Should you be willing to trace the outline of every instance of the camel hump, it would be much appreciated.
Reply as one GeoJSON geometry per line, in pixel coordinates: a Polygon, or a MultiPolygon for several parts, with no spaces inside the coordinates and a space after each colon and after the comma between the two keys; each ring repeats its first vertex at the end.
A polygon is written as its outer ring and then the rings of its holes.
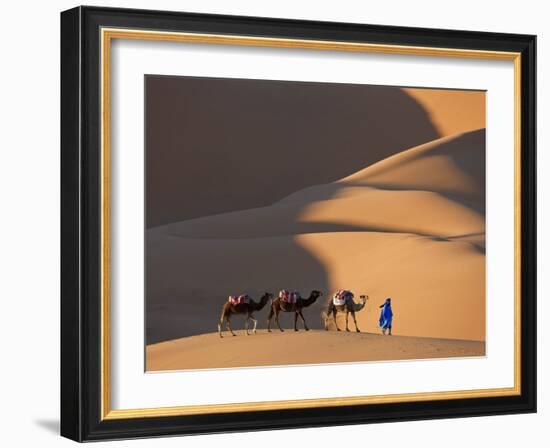
{"type": "Polygon", "coordinates": [[[354,295],[351,291],[343,289],[340,289],[335,293],[333,297],[333,301],[334,305],[340,306],[345,304],[347,300],[353,300],[354,296],[354,295]]]}
{"type": "Polygon", "coordinates": [[[237,305],[250,303],[250,296],[247,294],[243,294],[239,295],[230,295],[228,298],[228,302],[232,304],[233,305],[237,305]]]}
{"type": "Polygon", "coordinates": [[[297,291],[292,291],[284,290],[284,289],[279,292],[279,299],[284,302],[291,303],[296,303],[301,297],[300,293],[297,291]]]}

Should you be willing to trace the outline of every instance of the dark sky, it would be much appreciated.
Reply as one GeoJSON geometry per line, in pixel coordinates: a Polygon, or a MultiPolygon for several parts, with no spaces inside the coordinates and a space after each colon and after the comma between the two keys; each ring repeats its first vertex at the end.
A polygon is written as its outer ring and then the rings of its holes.
{"type": "Polygon", "coordinates": [[[398,152],[439,137],[426,112],[418,103],[398,87],[322,83],[159,76],[147,75],[145,79],[146,95],[146,226],[151,227],[203,216],[268,205],[304,187],[334,181],[398,152]]]}

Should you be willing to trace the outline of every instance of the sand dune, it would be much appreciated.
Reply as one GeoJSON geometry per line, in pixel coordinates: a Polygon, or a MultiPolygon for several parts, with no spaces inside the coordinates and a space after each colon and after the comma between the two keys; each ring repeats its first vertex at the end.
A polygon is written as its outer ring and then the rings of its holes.
{"type": "MultiPolygon", "coordinates": [[[[315,288],[329,292],[344,287],[370,296],[368,304],[357,316],[361,328],[373,332],[377,330],[378,306],[388,296],[393,297],[395,317],[394,333],[408,335],[483,340],[485,328],[484,295],[484,255],[469,243],[440,240],[408,234],[391,234],[376,232],[332,232],[240,240],[208,240],[167,237],[160,234],[151,237],[149,248],[153,258],[162,253],[163,269],[152,269],[148,285],[157,302],[148,302],[147,327],[153,342],[214,330],[223,303],[228,293],[245,291],[257,298],[265,291],[276,292],[285,286],[306,293],[315,288]]],[[[320,300],[304,312],[311,328],[322,328],[320,313],[325,300],[320,300]]],[[[257,313],[261,328],[265,328],[267,308],[257,313]]],[[[292,314],[283,316],[283,326],[292,327],[292,314]]]]}
{"type": "MultiPolygon", "coordinates": [[[[360,328],[372,332],[377,332],[379,305],[384,302],[385,297],[392,297],[394,313],[394,330],[395,334],[479,340],[485,340],[485,312],[484,308],[485,278],[485,257],[477,248],[469,243],[448,241],[407,234],[368,233],[339,233],[301,235],[297,237],[300,244],[320,260],[324,266],[330,266],[329,283],[333,290],[346,287],[357,294],[367,294],[369,298],[368,304],[357,316],[360,328]]],[[[339,326],[343,328],[343,316],[339,326]]]]}
{"type": "Polygon", "coordinates": [[[478,356],[485,354],[485,346],[484,342],[396,336],[388,337],[364,333],[328,332],[323,331],[272,333],[261,331],[255,335],[245,336],[241,331],[237,337],[228,336],[222,339],[216,334],[207,334],[174,340],[147,346],[148,371],[208,368],[258,366],[293,364],[305,364],[391,360],[421,359],[478,356]]]}
{"type": "Polygon", "coordinates": [[[329,183],[404,150],[438,138],[485,127],[485,92],[326,83],[261,80],[152,76],[146,76],[146,146],[147,226],[151,227],[214,214],[269,205],[291,193],[318,184],[329,183]]]}
{"type": "MultiPolygon", "coordinates": [[[[295,192],[270,206],[200,218],[149,229],[147,233],[147,344],[213,331],[222,305],[228,294],[246,292],[256,297],[265,291],[275,292],[283,288],[296,289],[305,294],[312,288],[330,292],[343,287],[369,295],[368,305],[357,315],[361,330],[377,331],[378,306],[388,295],[393,298],[395,317],[394,332],[398,335],[477,340],[485,340],[485,259],[484,194],[485,172],[484,129],[444,138],[404,151],[333,183],[314,186],[295,192]]],[[[304,311],[311,328],[323,328],[320,316],[324,300],[304,311]]],[[[266,309],[256,313],[263,327],[267,313],[266,309]]],[[[288,329],[291,325],[291,316],[287,315],[282,321],[288,329]]]]}
{"type": "Polygon", "coordinates": [[[435,126],[442,137],[451,135],[462,132],[486,127],[486,116],[485,97],[484,92],[448,89],[441,89],[403,88],[402,90],[415,100],[428,113],[430,120],[435,126]]]}
{"type": "Polygon", "coordinates": [[[484,159],[485,130],[479,130],[441,139],[400,153],[336,182],[307,188],[294,193],[270,206],[189,220],[161,227],[163,233],[188,238],[252,238],[343,230],[400,232],[447,237],[484,233],[484,216],[480,213],[484,208],[484,162],[477,159],[484,159]]]}
{"type": "MultiPolygon", "coordinates": [[[[189,78],[146,76],[147,227],[155,226],[213,214],[265,206],[295,191],[317,184],[331,182],[391,155],[441,136],[423,106],[408,93],[399,87],[307,82],[240,79],[189,78]],[[277,182],[278,173],[284,173],[284,182],[277,182]],[[395,123],[399,123],[399,132],[395,132],[395,123]]],[[[480,101],[483,97],[483,92],[476,92],[480,101]]]]}
{"type": "Polygon", "coordinates": [[[438,139],[387,158],[347,177],[339,181],[347,184],[371,186],[390,189],[411,189],[436,191],[442,194],[449,194],[454,200],[465,201],[479,210],[484,210],[485,186],[485,130],[481,129],[438,139]]]}
{"type": "Polygon", "coordinates": [[[160,231],[178,237],[217,239],[254,238],[335,231],[379,231],[409,233],[428,235],[451,236],[484,232],[484,219],[479,213],[438,193],[427,191],[401,190],[384,190],[368,187],[349,187],[338,185],[329,185],[330,188],[317,188],[317,199],[308,203],[304,200],[278,203],[273,206],[196,219],[165,226],[160,231]],[[334,197],[328,199],[329,191],[334,197]]]}

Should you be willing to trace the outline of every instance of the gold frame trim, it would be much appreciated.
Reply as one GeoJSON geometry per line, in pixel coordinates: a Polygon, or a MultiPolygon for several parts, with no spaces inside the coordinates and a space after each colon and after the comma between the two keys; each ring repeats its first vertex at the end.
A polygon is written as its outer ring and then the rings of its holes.
{"type": "Polygon", "coordinates": [[[388,403],[511,396],[521,394],[521,300],[521,116],[521,53],[462,49],[311,40],[190,33],[147,31],[133,29],[101,28],[101,213],[101,351],[101,420],[190,415],[268,410],[301,409],[323,407],[388,403]],[[330,51],[363,52],[421,56],[452,57],[514,61],[514,108],[515,204],[514,257],[515,283],[514,302],[515,306],[514,327],[514,387],[486,389],[385,395],[239,403],[212,405],[198,405],[116,410],[110,408],[110,354],[110,135],[110,51],[112,39],[123,39],[267,47],[308,49],[330,51]]]}

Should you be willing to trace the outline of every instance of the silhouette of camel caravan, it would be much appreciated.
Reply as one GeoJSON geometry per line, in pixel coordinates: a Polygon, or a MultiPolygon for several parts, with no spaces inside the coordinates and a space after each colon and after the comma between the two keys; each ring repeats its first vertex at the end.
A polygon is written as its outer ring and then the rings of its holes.
{"type": "Polygon", "coordinates": [[[285,331],[280,327],[279,316],[280,312],[294,312],[294,330],[298,331],[297,325],[298,315],[302,320],[306,331],[310,331],[309,330],[302,312],[303,308],[311,306],[323,293],[317,290],[312,290],[308,298],[303,298],[298,291],[290,292],[286,290],[282,290],[277,298],[272,301],[267,323],[268,332],[271,332],[271,321],[275,315],[275,321],[280,331],[285,331]]]}
{"type": "Polygon", "coordinates": [[[351,314],[353,318],[356,330],[356,332],[360,332],[359,328],[358,328],[355,314],[363,309],[369,296],[360,295],[361,303],[356,303],[354,300],[354,294],[348,290],[338,290],[329,301],[327,305],[321,314],[324,322],[325,330],[328,330],[328,320],[332,315],[337,331],[341,331],[337,322],[337,313],[346,313],[346,331],[350,331],[348,326],[349,314],[351,314]]]}

